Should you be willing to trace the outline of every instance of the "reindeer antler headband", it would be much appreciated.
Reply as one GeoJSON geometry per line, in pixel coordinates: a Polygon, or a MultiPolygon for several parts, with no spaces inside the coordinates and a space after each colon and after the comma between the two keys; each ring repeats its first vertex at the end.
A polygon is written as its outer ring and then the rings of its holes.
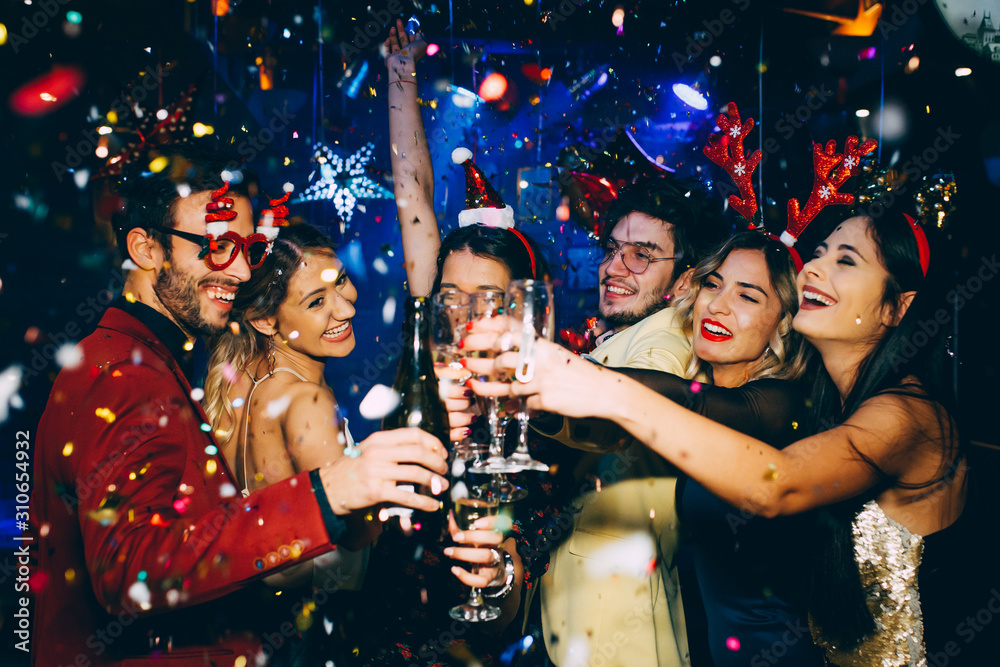
{"type": "Polygon", "coordinates": [[[836,140],[830,140],[824,147],[817,143],[813,147],[814,181],[812,190],[806,204],[801,207],[797,199],[790,199],[787,206],[788,222],[786,229],[779,237],[768,232],[755,222],[758,206],[751,180],[752,174],[761,161],[761,150],[754,151],[747,159],[744,155],[743,141],[755,125],[752,117],[741,122],[736,103],[729,102],[726,113],[717,116],[717,124],[722,132],[710,135],[708,145],[703,148],[703,153],[730,174],[738,188],[741,196],[729,195],[729,205],[748,221],[748,229],[758,229],[772,238],[780,241],[789,249],[798,271],[804,265],[797,251],[793,247],[801,233],[823,208],[832,204],[853,204],[854,195],[839,192],[839,188],[850,178],[859,173],[861,157],[872,153],[877,147],[877,142],[871,138],[860,144],[857,136],[847,137],[843,154],[836,153],[836,140]]]}

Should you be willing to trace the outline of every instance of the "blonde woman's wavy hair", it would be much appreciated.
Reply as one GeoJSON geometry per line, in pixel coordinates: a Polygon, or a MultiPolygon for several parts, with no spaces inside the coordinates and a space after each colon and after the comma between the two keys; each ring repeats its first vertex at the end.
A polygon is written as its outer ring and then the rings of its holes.
{"type": "Polygon", "coordinates": [[[290,280],[308,254],[324,254],[335,256],[335,246],[332,240],[317,229],[307,224],[298,224],[281,229],[265,262],[252,272],[250,279],[237,290],[230,316],[230,326],[210,342],[211,352],[205,384],[204,408],[213,432],[220,443],[228,440],[236,426],[234,406],[229,398],[229,390],[241,373],[249,372],[269,353],[269,337],[256,330],[250,323],[255,320],[275,316],[286,297],[290,280]],[[229,418],[231,427],[223,430],[221,426],[224,416],[229,418]]]}
{"type": "MultiPolygon", "coordinates": [[[[783,244],[756,230],[737,234],[729,239],[696,266],[691,281],[691,289],[677,300],[676,305],[684,334],[692,341],[694,336],[694,319],[693,308],[706,279],[710,274],[719,270],[732,251],[742,249],[759,251],[765,259],[771,284],[780,300],[782,308],[778,324],[769,342],[769,350],[748,372],[748,381],[765,378],[793,380],[803,376],[808,360],[808,347],[800,335],[792,329],[792,321],[798,306],[796,283],[796,269],[788,249],[783,244]]],[[[700,372],[711,376],[709,364],[698,358],[692,350],[684,377],[694,379],[700,372]]]]}

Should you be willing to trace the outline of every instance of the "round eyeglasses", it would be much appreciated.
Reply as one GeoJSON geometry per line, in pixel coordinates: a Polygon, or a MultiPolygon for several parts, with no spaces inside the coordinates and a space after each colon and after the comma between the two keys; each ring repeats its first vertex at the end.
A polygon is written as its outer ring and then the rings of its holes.
{"type": "Polygon", "coordinates": [[[650,255],[649,250],[646,246],[629,242],[618,242],[613,238],[609,238],[606,243],[600,264],[602,265],[612,260],[616,254],[620,253],[624,266],[634,274],[643,274],[648,268],[650,263],[664,261],[681,259],[681,255],[669,257],[655,258],[650,255]]]}
{"type": "Polygon", "coordinates": [[[244,237],[233,231],[227,232],[215,240],[215,249],[212,248],[210,239],[206,236],[201,236],[157,225],[151,227],[165,233],[170,234],[200,245],[202,250],[199,256],[203,258],[210,269],[218,271],[226,268],[232,264],[241,249],[250,269],[256,269],[263,263],[269,253],[269,243],[267,237],[262,234],[257,233],[244,237]]]}

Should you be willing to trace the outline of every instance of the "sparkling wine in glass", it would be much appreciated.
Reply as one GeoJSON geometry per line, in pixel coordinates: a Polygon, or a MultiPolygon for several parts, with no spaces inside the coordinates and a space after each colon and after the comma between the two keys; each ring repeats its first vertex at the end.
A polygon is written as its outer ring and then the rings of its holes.
{"type": "MultiPolygon", "coordinates": [[[[471,313],[469,295],[461,290],[447,289],[435,294],[432,299],[433,358],[435,371],[443,396],[449,388],[457,384],[463,384],[470,375],[461,362],[462,355],[459,345],[466,332],[471,313]]],[[[465,459],[471,454],[467,438],[462,441],[451,443],[456,456],[465,459]]]]}
{"type": "MultiPolygon", "coordinates": [[[[506,293],[505,306],[509,332],[512,340],[517,349],[517,364],[514,375],[518,382],[529,382],[534,376],[536,342],[538,338],[553,340],[555,324],[552,285],[545,281],[525,279],[510,282],[506,293]]],[[[518,427],[518,444],[514,453],[506,459],[508,464],[523,470],[548,471],[549,467],[531,457],[527,445],[529,411],[522,401],[517,415],[518,427]]]]}
{"type": "MultiPolygon", "coordinates": [[[[461,531],[469,531],[474,529],[476,521],[484,517],[498,515],[500,503],[499,495],[490,483],[480,485],[470,485],[469,496],[454,499],[454,513],[456,524],[461,531]]],[[[455,620],[474,622],[482,622],[494,620],[500,616],[500,609],[486,602],[479,588],[472,586],[466,603],[453,607],[448,613],[455,620]]],[[[473,572],[478,573],[478,565],[473,565],[473,572]]]]}
{"type": "MultiPolygon", "coordinates": [[[[497,489],[502,502],[513,502],[524,498],[528,495],[526,490],[514,484],[507,479],[505,473],[512,472],[519,472],[521,468],[509,464],[504,455],[504,441],[505,429],[500,418],[499,400],[495,397],[483,399],[490,430],[489,455],[485,462],[480,462],[476,467],[479,472],[498,474],[497,489]]],[[[471,294],[471,316],[473,320],[502,316],[506,293],[498,290],[485,290],[471,294]]],[[[469,357],[486,358],[495,358],[496,350],[485,350],[467,353],[469,357]]],[[[492,379],[483,376],[482,380],[492,379]]]]}

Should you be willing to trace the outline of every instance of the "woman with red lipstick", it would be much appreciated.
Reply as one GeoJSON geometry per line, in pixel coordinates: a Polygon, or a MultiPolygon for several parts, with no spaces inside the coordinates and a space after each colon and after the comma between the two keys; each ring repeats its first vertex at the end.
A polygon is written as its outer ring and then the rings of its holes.
{"type": "Polygon", "coordinates": [[[967,461],[958,432],[945,332],[924,326],[944,304],[945,271],[940,257],[932,260],[923,230],[901,215],[888,212],[880,218],[856,217],[843,221],[819,247],[798,277],[800,308],[792,324],[819,352],[824,366],[812,398],[812,434],[782,449],[690,412],[631,379],[587,363],[558,348],[540,341],[538,367],[546,369],[530,383],[510,385],[514,394],[527,395],[529,407],[575,416],[612,419],[718,496],[746,512],[769,517],[798,514],[823,507],[822,520],[803,540],[816,551],[804,561],[812,571],[811,585],[806,587],[812,635],[837,665],[926,665],[930,656],[946,656],[947,664],[986,664],[987,633],[965,637],[961,646],[953,640],[989,597],[987,580],[977,578],[976,539],[965,516],[967,461]]]}
{"type": "MultiPolygon", "coordinates": [[[[326,466],[345,454],[345,447],[355,445],[345,422],[340,426],[335,396],[323,376],[327,358],[346,356],[356,347],[352,322],[358,293],[335,252],[333,241],[308,224],[282,227],[265,262],[237,292],[229,328],[214,341],[205,386],[205,407],[213,430],[245,496],[304,470],[326,466]]],[[[270,586],[285,588],[314,584],[328,591],[359,588],[368,564],[367,546],[381,531],[381,521],[372,520],[372,508],[348,516],[348,534],[329,556],[303,563],[264,580],[270,586]]],[[[467,585],[481,586],[497,575],[497,568],[483,567],[477,577],[461,569],[456,576],[467,585]]],[[[306,661],[293,664],[314,664],[320,657],[304,658],[305,643],[290,642],[281,659],[306,661]]],[[[463,544],[497,544],[500,536],[490,531],[468,531],[463,544]]],[[[455,559],[469,557],[486,563],[494,557],[488,548],[457,549],[455,559]]],[[[277,619],[273,627],[288,619],[277,619]]]]}
{"type": "MultiPolygon", "coordinates": [[[[677,302],[684,333],[693,341],[686,380],[666,373],[620,369],[623,373],[698,414],[781,448],[796,440],[795,424],[805,419],[806,411],[800,379],[805,369],[807,354],[800,335],[791,328],[797,308],[796,270],[788,251],[781,243],[755,230],[736,235],[695,267],[691,290],[677,302]],[[705,377],[711,384],[690,381],[697,377],[705,377]]],[[[692,560],[707,619],[708,648],[716,667],[743,667],[770,656],[769,664],[802,667],[823,665],[822,653],[807,637],[799,637],[778,656],[771,655],[773,646],[782,644],[789,627],[802,627],[807,621],[803,607],[796,603],[790,571],[795,564],[793,542],[804,528],[801,516],[766,520],[744,512],[713,495],[698,482],[682,474],[677,485],[677,511],[692,560]]]]}

